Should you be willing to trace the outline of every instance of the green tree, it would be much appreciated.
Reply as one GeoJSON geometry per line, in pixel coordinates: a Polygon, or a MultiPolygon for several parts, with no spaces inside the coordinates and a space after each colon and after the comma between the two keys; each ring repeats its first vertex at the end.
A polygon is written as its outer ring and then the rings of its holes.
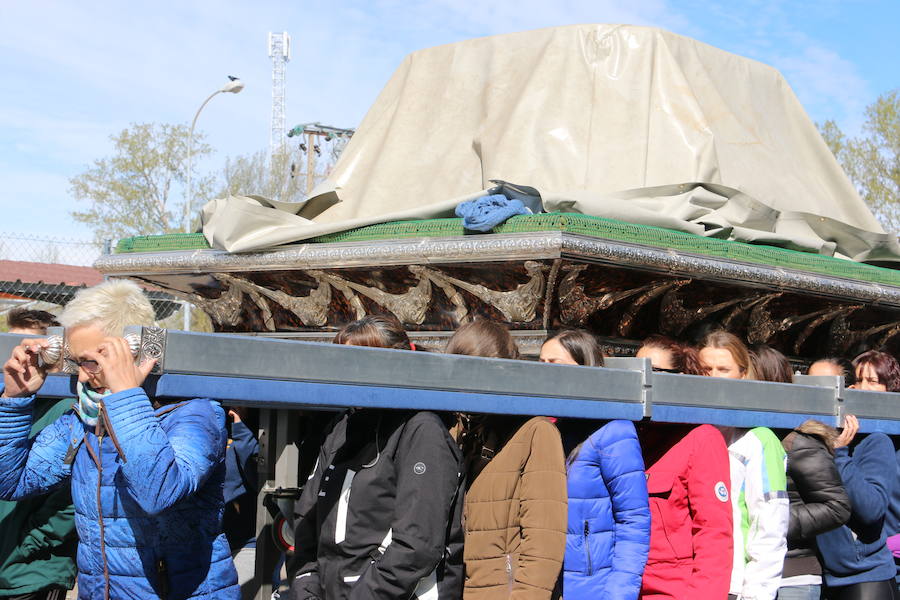
{"type": "MultiPolygon", "coordinates": [[[[132,125],[111,138],[115,147],[112,156],[96,160],[86,171],[70,179],[70,191],[77,200],[91,203],[88,209],[70,213],[74,219],[91,227],[97,240],[182,231],[186,205],[184,199],[187,170],[188,127],[184,125],[144,123],[132,125]]],[[[212,176],[198,177],[193,178],[193,220],[201,204],[210,197],[213,183],[212,176]]],[[[194,165],[212,152],[200,133],[195,133],[192,148],[194,165]]]]}
{"type": "Polygon", "coordinates": [[[861,136],[850,139],[843,133],[834,121],[830,120],[819,126],[822,136],[864,199],[887,231],[900,231],[900,90],[894,90],[881,96],[866,108],[866,117],[861,136]]]}
{"type": "Polygon", "coordinates": [[[282,202],[294,202],[302,200],[305,196],[305,176],[299,176],[292,158],[289,154],[278,155],[269,160],[268,155],[264,150],[247,155],[227,158],[222,173],[223,183],[216,197],[223,197],[229,195],[257,195],[282,202]]]}

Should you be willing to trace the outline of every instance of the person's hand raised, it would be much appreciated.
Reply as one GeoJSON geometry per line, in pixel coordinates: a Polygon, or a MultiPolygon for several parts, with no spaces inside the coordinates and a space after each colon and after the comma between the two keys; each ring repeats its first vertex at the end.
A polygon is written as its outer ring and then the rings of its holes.
{"type": "Polygon", "coordinates": [[[3,397],[25,397],[33,395],[41,388],[46,377],[47,371],[38,358],[41,350],[48,347],[50,343],[45,339],[24,339],[20,344],[14,348],[10,358],[3,366],[4,382],[4,388],[3,397]]]}
{"type": "Polygon", "coordinates": [[[847,446],[850,444],[855,437],[859,429],[858,419],[853,415],[846,415],[844,418],[843,429],[834,442],[834,447],[835,449],[847,446]]]}
{"type": "Polygon", "coordinates": [[[141,386],[144,381],[156,363],[156,359],[146,361],[139,365],[135,364],[128,342],[123,338],[106,338],[94,352],[84,352],[85,357],[98,363],[105,385],[110,392],[115,393],[141,386]]]}

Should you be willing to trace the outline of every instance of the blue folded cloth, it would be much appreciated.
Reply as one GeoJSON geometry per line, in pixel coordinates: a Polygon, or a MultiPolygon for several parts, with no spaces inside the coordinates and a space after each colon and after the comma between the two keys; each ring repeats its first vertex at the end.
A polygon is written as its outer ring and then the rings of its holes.
{"type": "Polygon", "coordinates": [[[463,225],[466,230],[488,232],[511,217],[520,214],[530,214],[531,212],[520,200],[510,199],[500,193],[481,197],[471,201],[460,203],[455,210],[455,214],[463,220],[463,225]]]}

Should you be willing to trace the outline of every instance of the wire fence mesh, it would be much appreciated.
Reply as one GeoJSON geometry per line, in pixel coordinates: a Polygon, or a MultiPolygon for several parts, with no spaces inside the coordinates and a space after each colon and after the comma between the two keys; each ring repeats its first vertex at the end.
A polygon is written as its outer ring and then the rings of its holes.
{"type": "MultiPolygon", "coordinates": [[[[8,331],[7,317],[10,310],[20,308],[46,311],[58,316],[63,307],[79,289],[101,283],[105,276],[91,266],[101,255],[111,251],[115,240],[96,241],[96,240],[0,232],[0,331],[8,331]]],[[[209,322],[204,313],[191,307],[185,316],[185,303],[160,290],[145,285],[145,290],[156,312],[158,323],[163,327],[175,329],[210,330],[209,322]]]]}

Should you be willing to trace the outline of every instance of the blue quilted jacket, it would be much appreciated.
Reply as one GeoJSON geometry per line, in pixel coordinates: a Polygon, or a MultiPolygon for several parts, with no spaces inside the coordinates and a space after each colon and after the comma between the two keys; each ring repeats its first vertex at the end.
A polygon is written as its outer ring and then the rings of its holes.
{"type": "Polygon", "coordinates": [[[223,409],[209,400],[194,400],[154,410],[143,389],[135,388],[105,397],[104,404],[113,435],[97,435],[71,412],[66,412],[29,442],[33,398],[0,398],[0,498],[14,500],[44,493],[70,481],[80,543],[77,554],[79,599],[176,600],[238,600],[240,593],[227,541],[221,531],[226,438],[223,409]]]}
{"type": "Polygon", "coordinates": [[[642,576],[648,553],[650,533],[650,516],[648,494],[642,454],[634,426],[630,421],[614,420],[593,433],[582,445],[568,469],[568,526],[563,581],[563,595],[566,600],[636,600],[640,592],[642,576]]]}

